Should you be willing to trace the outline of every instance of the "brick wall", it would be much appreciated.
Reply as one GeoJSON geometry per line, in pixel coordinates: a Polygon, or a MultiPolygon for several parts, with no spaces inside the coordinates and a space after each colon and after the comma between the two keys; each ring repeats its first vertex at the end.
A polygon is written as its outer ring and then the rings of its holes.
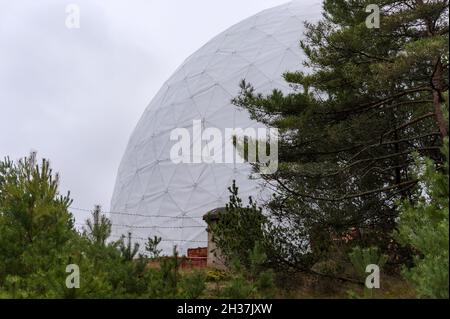
{"type": "Polygon", "coordinates": [[[206,268],[207,266],[207,261],[208,251],[207,247],[200,247],[202,248],[198,248],[188,249],[187,257],[182,258],[181,267],[183,269],[199,269],[206,268]]]}

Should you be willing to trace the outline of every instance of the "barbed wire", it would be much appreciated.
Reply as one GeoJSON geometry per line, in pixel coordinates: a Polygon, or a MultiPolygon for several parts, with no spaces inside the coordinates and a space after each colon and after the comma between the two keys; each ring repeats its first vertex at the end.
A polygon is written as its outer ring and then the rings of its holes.
{"type": "MultiPolygon", "coordinates": [[[[202,241],[198,240],[183,240],[165,239],[160,240],[163,242],[177,243],[175,242],[192,243],[200,243],[204,244],[207,243],[207,240],[202,241]]],[[[112,235],[111,238],[121,239],[125,239],[130,237],[123,235],[122,236],[116,235],[112,235]]],[[[147,238],[139,237],[133,236],[132,236],[129,238],[136,240],[140,240],[145,241],[149,239],[147,238]]]]}
{"type": "MultiPolygon", "coordinates": [[[[206,230],[206,226],[197,225],[191,226],[136,226],[132,225],[112,224],[111,226],[120,228],[131,229],[156,229],[154,230],[163,229],[175,229],[198,228],[202,228],[206,230]]],[[[175,216],[151,215],[145,215],[136,213],[122,212],[113,212],[101,211],[101,214],[105,215],[108,214],[115,215],[132,216],[136,216],[146,218],[159,218],[182,219],[186,219],[201,218],[199,217],[175,216]]],[[[207,243],[207,240],[202,241],[198,240],[184,240],[166,239],[162,239],[161,242],[174,243],[194,243],[203,244],[207,243]]],[[[93,209],[88,209],[76,207],[69,207],[69,209],[85,213],[92,213],[93,209]]],[[[131,235],[130,239],[144,241],[148,240],[148,238],[140,237],[135,236],[131,235]]],[[[117,239],[128,238],[128,236],[122,235],[112,235],[109,237],[117,239]]],[[[74,225],[81,227],[87,226],[86,223],[77,223],[74,225]]]]}
{"type": "MultiPolygon", "coordinates": [[[[195,226],[139,226],[127,225],[111,224],[111,226],[120,228],[139,229],[176,229],[195,228],[207,228],[204,226],[199,226],[201,225],[195,226]]],[[[86,223],[76,223],[77,226],[86,226],[86,223]]]]}
{"type": "MultiPolygon", "coordinates": [[[[102,214],[118,215],[127,216],[133,216],[147,218],[160,218],[181,219],[203,219],[202,217],[198,217],[178,216],[174,216],[154,215],[146,215],[137,213],[123,212],[115,212],[101,211],[102,214]]],[[[92,213],[93,209],[87,209],[75,207],[69,207],[69,209],[81,212],[88,213],[92,213]]]]}
{"type": "MultiPolygon", "coordinates": [[[[137,213],[121,212],[111,212],[101,211],[101,214],[121,215],[126,216],[134,216],[146,218],[159,218],[182,219],[203,219],[200,217],[174,216],[152,215],[145,215],[137,213]]],[[[113,227],[116,227],[130,229],[175,229],[198,228],[204,228],[206,231],[206,226],[197,225],[193,226],[138,226],[130,225],[112,224],[113,227]]],[[[194,243],[203,244],[207,243],[207,240],[202,241],[196,240],[182,240],[166,239],[162,239],[161,242],[174,243],[194,243]]],[[[76,207],[69,207],[69,209],[85,213],[92,213],[93,209],[88,209],[76,207]]],[[[131,235],[130,239],[144,241],[148,240],[148,238],[139,237],[131,235]]],[[[120,239],[128,237],[126,236],[112,235],[111,238],[120,239]]],[[[82,227],[87,225],[84,223],[76,223],[76,225],[82,227]]]]}

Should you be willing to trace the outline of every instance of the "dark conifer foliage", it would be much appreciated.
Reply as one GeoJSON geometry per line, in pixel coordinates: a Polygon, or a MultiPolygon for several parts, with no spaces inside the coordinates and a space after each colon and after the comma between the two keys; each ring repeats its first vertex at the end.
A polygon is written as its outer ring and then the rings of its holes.
{"type": "Polygon", "coordinates": [[[306,39],[300,43],[307,56],[305,63],[311,72],[288,72],[284,77],[296,90],[292,95],[276,91],[266,97],[257,93],[249,83],[242,83],[242,93],[234,100],[235,104],[249,110],[253,118],[281,131],[279,171],[263,178],[276,189],[276,195],[269,205],[273,216],[287,226],[279,234],[291,254],[305,251],[290,243],[305,238],[317,238],[317,232],[339,236],[355,229],[366,245],[375,244],[385,248],[392,244],[390,234],[395,227],[397,215],[395,202],[409,198],[417,182],[409,169],[414,160],[413,152],[431,158],[439,163],[443,161],[440,151],[444,137],[448,136],[448,120],[445,115],[448,102],[448,1],[400,1],[326,0],[324,4],[323,20],[315,24],[307,23],[306,39]],[[380,6],[381,20],[379,29],[367,27],[365,9],[370,3],[380,6]]]}

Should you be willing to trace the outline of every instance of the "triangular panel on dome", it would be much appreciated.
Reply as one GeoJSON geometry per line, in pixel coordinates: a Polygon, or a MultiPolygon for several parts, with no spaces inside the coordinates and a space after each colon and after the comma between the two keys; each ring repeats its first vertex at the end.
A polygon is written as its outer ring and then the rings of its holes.
{"type": "Polygon", "coordinates": [[[167,93],[162,102],[164,105],[168,105],[178,103],[191,97],[191,93],[186,85],[184,85],[184,81],[183,81],[173,84],[169,85],[167,91],[167,93]]]}
{"type": "MultiPolygon", "coordinates": [[[[164,200],[166,200],[166,193],[162,192],[157,193],[145,194],[140,204],[137,208],[139,214],[143,214],[149,216],[149,218],[158,214],[161,210],[161,206],[164,200]]],[[[146,222],[146,225],[153,224],[150,222],[156,223],[157,225],[158,221],[159,220],[154,218],[146,222]]]]}
{"type": "Polygon", "coordinates": [[[195,182],[190,174],[189,167],[194,164],[180,165],[173,165],[176,167],[175,172],[171,179],[170,184],[168,187],[168,189],[173,195],[172,191],[184,192],[190,189],[195,182]]]}
{"type": "Polygon", "coordinates": [[[182,208],[177,204],[173,196],[167,191],[164,195],[164,199],[161,204],[160,209],[157,213],[157,214],[166,216],[166,218],[162,218],[163,223],[171,223],[177,221],[177,220],[181,215],[182,217],[183,212],[182,208]]]}
{"type": "Polygon", "coordinates": [[[157,157],[157,162],[170,159],[170,148],[172,144],[173,146],[173,141],[170,140],[170,131],[168,130],[164,130],[166,131],[162,132],[157,135],[153,137],[154,143],[155,152],[157,157]]]}
{"type": "Polygon", "coordinates": [[[198,94],[193,98],[195,105],[197,111],[200,117],[198,119],[200,120],[207,117],[208,115],[212,113],[216,110],[218,106],[213,103],[214,93],[221,87],[217,84],[215,84],[207,90],[202,92],[198,94]]]}
{"type": "Polygon", "coordinates": [[[159,170],[156,166],[157,165],[154,165],[147,168],[141,172],[141,173],[146,180],[146,183],[143,190],[143,196],[147,197],[150,196],[163,193],[165,189],[164,184],[164,180],[159,170]]]}
{"type": "Polygon", "coordinates": [[[188,78],[201,74],[208,66],[213,58],[212,56],[208,54],[203,54],[205,55],[200,55],[190,60],[190,63],[186,63],[183,68],[185,76],[183,79],[186,81],[188,78]]]}
{"type": "Polygon", "coordinates": [[[224,105],[213,114],[209,116],[206,120],[206,123],[208,127],[224,128],[234,128],[234,110],[230,101],[230,105],[224,105]]]}
{"type": "Polygon", "coordinates": [[[185,83],[188,87],[191,95],[195,98],[197,95],[202,94],[207,91],[209,90],[216,85],[215,81],[207,72],[205,69],[202,73],[198,74],[193,77],[187,79],[185,83]]]}

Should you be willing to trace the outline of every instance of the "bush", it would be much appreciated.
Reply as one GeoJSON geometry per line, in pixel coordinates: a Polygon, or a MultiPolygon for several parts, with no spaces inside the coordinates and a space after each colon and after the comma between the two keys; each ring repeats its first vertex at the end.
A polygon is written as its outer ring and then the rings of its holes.
{"type": "MultiPolygon", "coordinates": [[[[374,247],[368,248],[363,249],[359,247],[355,247],[349,255],[350,260],[360,281],[365,282],[366,277],[370,274],[366,273],[367,266],[371,265],[375,265],[382,269],[386,263],[389,258],[385,255],[380,254],[379,249],[374,247]]],[[[363,296],[359,296],[358,294],[353,292],[349,292],[349,296],[352,298],[374,298],[374,289],[370,289],[365,286],[363,296]]]]}
{"type": "Polygon", "coordinates": [[[418,252],[415,261],[415,266],[404,271],[405,277],[414,284],[420,296],[427,298],[449,298],[449,186],[448,163],[448,138],[443,149],[446,160],[442,166],[428,159],[417,159],[416,171],[420,181],[420,185],[416,195],[418,199],[415,203],[406,202],[402,203],[401,208],[398,237],[406,245],[410,245],[418,252]]]}
{"type": "Polygon", "coordinates": [[[181,292],[180,294],[182,298],[187,299],[199,299],[205,290],[206,286],[206,275],[200,271],[196,271],[191,274],[186,275],[182,277],[180,284],[181,292]]]}
{"type": "Polygon", "coordinates": [[[225,271],[223,271],[216,269],[211,269],[207,271],[206,274],[205,280],[208,282],[219,282],[225,280],[227,277],[227,275],[225,271]]]}
{"type": "Polygon", "coordinates": [[[250,265],[249,270],[243,267],[238,259],[234,259],[231,268],[231,279],[221,292],[221,296],[225,298],[238,299],[261,298],[273,298],[275,289],[275,283],[273,270],[265,269],[264,265],[267,257],[263,251],[260,244],[257,242],[250,254],[250,265]]]}
{"type": "MultiPolygon", "coordinates": [[[[0,162],[0,298],[196,298],[200,297],[205,287],[204,275],[197,273],[180,275],[179,270],[178,253],[174,250],[174,256],[161,259],[161,269],[152,269],[148,267],[150,258],[139,254],[139,245],[133,242],[131,233],[116,242],[107,243],[111,232],[111,222],[102,214],[99,206],[95,207],[81,234],[74,229],[73,218],[68,209],[72,201],[69,195],[61,196],[58,191],[58,176],[52,172],[49,162],[44,159],[40,165],[36,163],[36,154],[30,156],[16,163],[7,159],[0,162]],[[66,287],[66,265],[75,264],[80,268],[80,289],[70,289],[66,287]]],[[[160,252],[158,246],[160,238],[150,239],[146,248],[152,258],[157,258],[160,252]]]]}
{"type": "Polygon", "coordinates": [[[263,214],[261,209],[257,206],[250,197],[250,204],[246,207],[243,206],[242,201],[238,194],[239,190],[234,181],[232,187],[229,188],[230,194],[230,201],[226,207],[226,211],[221,213],[216,223],[211,225],[211,230],[214,235],[213,239],[224,260],[225,264],[230,265],[235,258],[239,259],[241,265],[248,269],[251,265],[250,255],[257,242],[264,243],[264,231],[267,220],[263,214]]]}

